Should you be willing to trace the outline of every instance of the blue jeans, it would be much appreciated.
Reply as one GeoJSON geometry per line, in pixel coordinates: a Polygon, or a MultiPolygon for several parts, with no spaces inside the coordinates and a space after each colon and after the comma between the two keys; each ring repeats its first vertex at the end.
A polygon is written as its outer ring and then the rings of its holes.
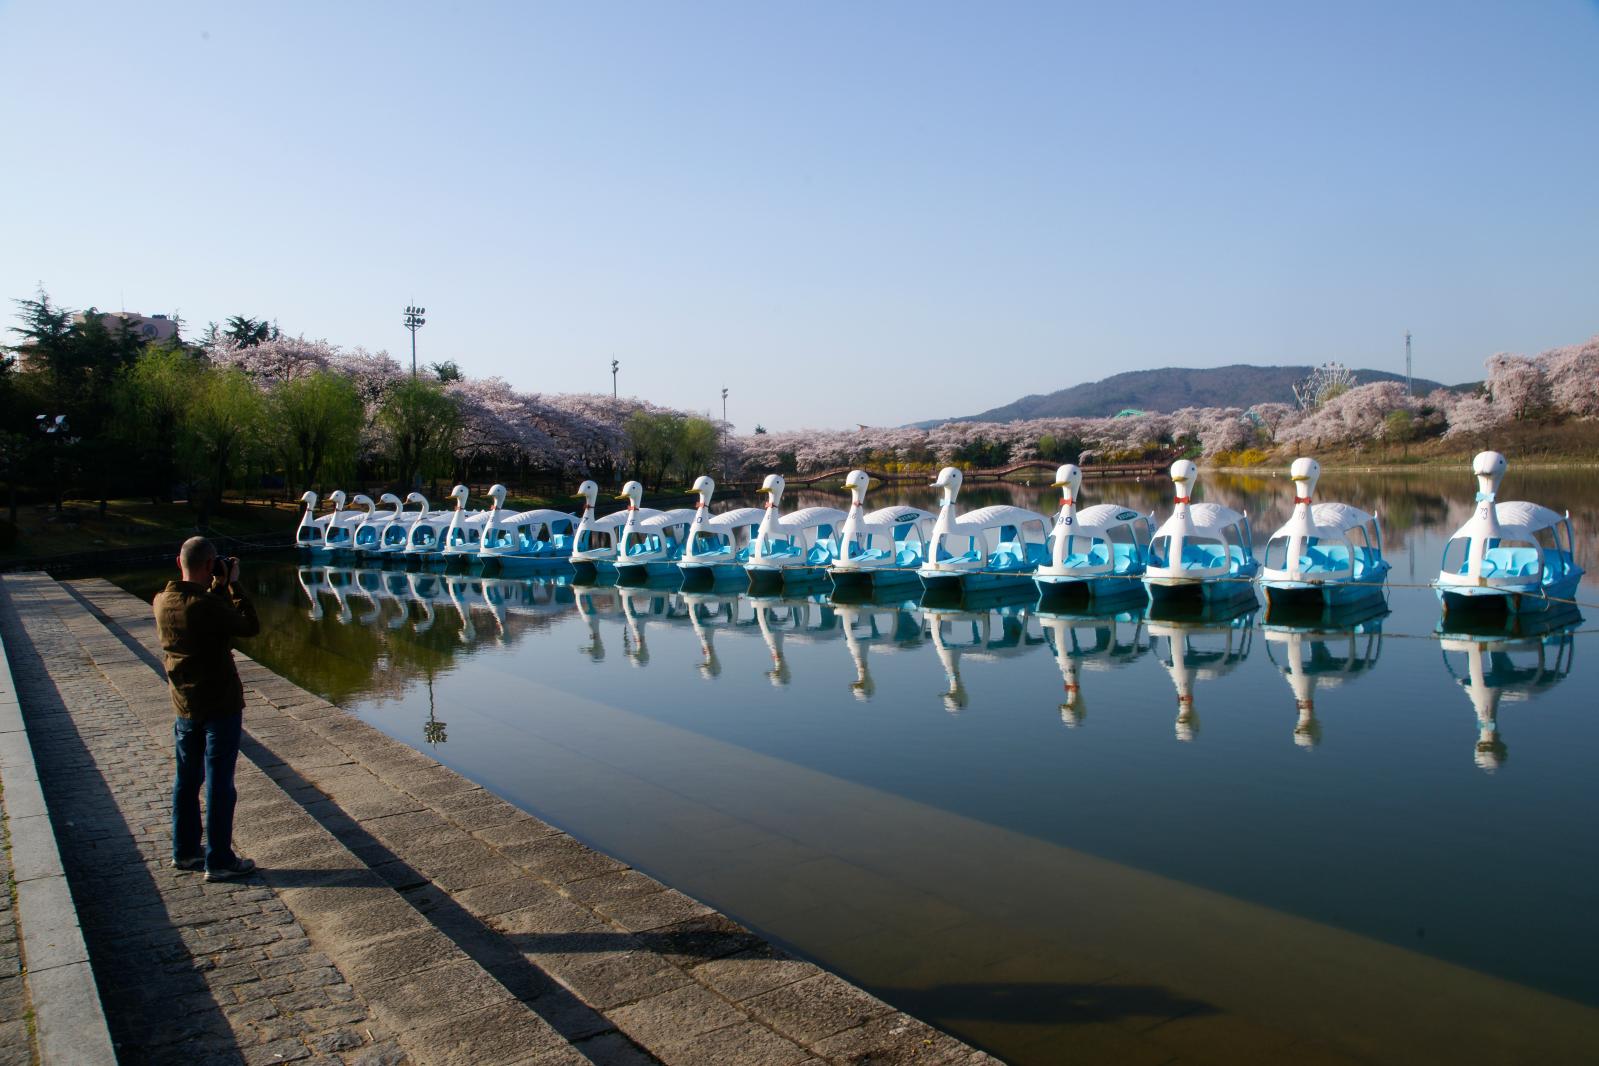
{"type": "Polygon", "coordinates": [[[237,861],[231,846],[236,795],[234,773],[241,738],[242,713],[203,719],[174,717],[176,773],[173,789],[173,858],[190,859],[201,855],[200,790],[204,784],[206,813],[204,858],[207,870],[231,867],[237,861]]]}

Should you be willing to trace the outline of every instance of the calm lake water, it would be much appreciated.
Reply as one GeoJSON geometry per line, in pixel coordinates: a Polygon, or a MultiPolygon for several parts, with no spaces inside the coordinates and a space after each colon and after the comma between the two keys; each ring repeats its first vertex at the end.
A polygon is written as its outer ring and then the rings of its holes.
{"type": "MultiPolygon", "coordinates": [[[[571,585],[571,577],[519,578],[247,561],[267,632],[246,649],[264,663],[537,814],[921,1016],[1015,1062],[1156,1062],[1174,1056],[1295,1061],[1325,1053],[1372,1061],[1579,1061],[1599,1049],[1599,710],[1593,697],[1599,589],[1582,587],[1583,606],[1519,633],[1442,634],[1430,580],[1448,534],[1469,515],[1475,486],[1465,469],[1415,476],[1327,475],[1317,495],[1380,511],[1394,568],[1388,607],[1339,627],[1281,625],[1258,610],[1173,622],[1147,618],[1140,603],[1107,613],[1040,608],[1031,598],[941,607],[911,599],[869,604],[571,585]]],[[[1594,572],[1599,490],[1594,474],[1519,473],[1513,466],[1503,494],[1573,511],[1581,563],[1594,572]]],[[[1259,546],[1290,509],[1285,479],[1210,476],[1198,495],[1249,511],[1259,546]]],[[[1169,483],[1085,484],[1083,500],[1168,510],[1169,483]]],[[[961,501],[1054,508],[1045,488],[967,489],[961,501]]],[[[930,506],[931,494],[915,489],[898,501],[930,506]]],[[[124,580],[148,594],[152,574],[124,580]]]]}

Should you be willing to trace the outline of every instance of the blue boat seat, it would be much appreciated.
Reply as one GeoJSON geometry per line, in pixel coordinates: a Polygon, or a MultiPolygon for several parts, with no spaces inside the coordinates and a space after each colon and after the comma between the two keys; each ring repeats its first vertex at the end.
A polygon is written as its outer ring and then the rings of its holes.
{"type": "Polygon", "coordinates": [[[1191,543],[1185,543],[1181,563],[1183,569],[1208,569],[1227,565],[1227,557],[1221,547],[1191,543]]]}
{"type": "Polygon", "coordinates": [[[898,548],[894,557],[897,565],[904,567],[914,567],[922,564],[922,553],[919,547],[905,546],[898,548]]]}
{"type": "Polygon", "coordinates": [[[836,557],[830,541],[817,544],[810,548],[806,555],[805,560],[808,565],[817,566],[826,565],[834,561],[836,557]]]}
{"type": "Polygon", "coordinates": [[[1491,561],[1498,568],[1492,576],[1505,577],[1529,577],[1537,575],[1539,566],[1537,549],[1529,547],[1510,548],[1496,547],[1487,551],[1484,557],[1485,563],[1491,561]]]}

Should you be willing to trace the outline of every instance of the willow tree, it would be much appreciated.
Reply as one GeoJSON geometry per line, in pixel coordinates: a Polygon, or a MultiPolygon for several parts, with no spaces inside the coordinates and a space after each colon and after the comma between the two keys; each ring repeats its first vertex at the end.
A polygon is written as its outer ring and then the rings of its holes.
{"type": "Polygon", "coordinates": [[[385,450],[400,483],[412,486],[421,475],[447,470],[452,463],[455,444],[461,428],[461,418],[456,404],[437,383],[418,379],[403,382],[391,388],[378,409],[377,425],[385,441],[385,450]]]}
{"type": "Polygon", "coordinates": [[[118,380],[115,390],[114,439],[127,450],[154,502],[169,498],[170,489],[177,479],[177,449],[184,420],[194,400],[195,384],[209,373],[208,368],[189,351],[176,344],[150,346],[118,380]]]}
{"type": "Polygon", "coordinates": [[[191,402],[183,417],[181,450],[191,473],[191,478],[202,488],[197,525],[204,526],[211,510],[220,504],[223,493],[237,472],[258,448],[264,426],[266,407],[263,395],[245,373],[236,369],[211,369],[196,375],[191,402]]]}
{"type": "Polygon", "coordinates": [[[282,383],[273,390],[268,401],[273,438],[283,462],[290,496],[295,488],[313,488],[321,475],[337,476],[352,472],[364,422],[364,406],[356,386],[347,378],[331,371],[321,371],[282,383]]]}

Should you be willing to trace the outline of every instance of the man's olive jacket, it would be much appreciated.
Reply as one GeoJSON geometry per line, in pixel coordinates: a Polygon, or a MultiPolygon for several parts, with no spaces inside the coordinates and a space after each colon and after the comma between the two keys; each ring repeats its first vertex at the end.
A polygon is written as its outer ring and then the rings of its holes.
{"type": "Polygon", "coordinates": [[[233,639],[257,635],[260,627],[254,606],[235,585],[208,587],[180,580],[170,582],[154,599],[154,610],[174,707],[180,717],[199,719],[229,716],[243,711],[243,689],[232,658],[233,639]]]}

